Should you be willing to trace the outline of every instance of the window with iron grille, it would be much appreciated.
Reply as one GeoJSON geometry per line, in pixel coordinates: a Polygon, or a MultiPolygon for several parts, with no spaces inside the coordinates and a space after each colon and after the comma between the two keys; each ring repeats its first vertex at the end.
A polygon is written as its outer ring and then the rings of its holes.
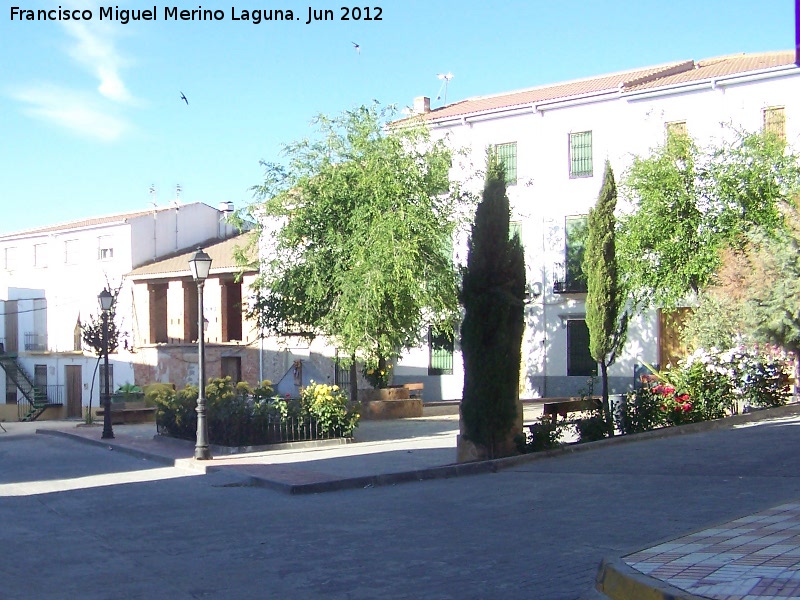
{"type": "Polygon", "coordinates": [[[567,376],[597,376],[597,363],[591,356],[589,349],[589,330],[584,319],[572,319],[567,321],[567,376]]]}
{"type": "Polygon", "coordinates": [[[765,132],[773,133],[782,140],[786,139],[785,125],[786,121],[785,116],[785,109],[782,107],[771,107],[763,109],[763,128],[765,132]]]}
{"type": "Polygon", "coordinates": [[[679,136],[683,137],[688,135],[688,131],[686,121],[676,121],[672,122],[669,122],[665,124],[666,133],[668,138],[671,136],[675,137],[679,136]]]}
{"type": "Polygon", "coordinates": [[[105,235],[98,237],[98,260],[109,260],[113,258],[114,254],[113,243],[112,236],[105,235]]]}
{"type": "Polygon", "coordinates": [[[566,216],[565,221],[565,272],[564,291],[585,292],[587,288],[587,279],[583,267],[586,240],[588,236],[588,215],[578,215],[576,216],[566,216]]]}
{"type": "Polygon", "coordinates": [[[591,177],[593,173],[592,146],[592,131],[584,131],[586,132],[572,133],[569,136],[570,178],[587,177],[591,177]]]}
{"type": "Polygon", "coordinates": [[[515,185],[517,182],[517,145],[515,141],[511,143],[497,144],[494,148],[498,161],[502,164],[505,170],[506,180],[506,185],[515,185]]]}
{"type": "Polygon", "coordinates": [[[453,373],[454,336],[452,331],[440,331],[432,327],[429,330],[429,360],[428,375],[448,375],[453,373]]]}

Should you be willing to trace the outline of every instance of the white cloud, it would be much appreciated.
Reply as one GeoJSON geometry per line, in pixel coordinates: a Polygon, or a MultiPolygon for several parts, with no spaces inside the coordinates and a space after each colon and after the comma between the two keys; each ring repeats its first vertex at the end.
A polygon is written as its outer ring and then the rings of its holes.
{"type": "MultiPolygon", "coordinates": [[[[10,95],[24,105],[22,112],[30,117],[55,124],[83,137],[108,142],[117,140],[132,129],[130,122],[122,116],[120,111],[126,106],[135,106],[140,104],[128,90],[121,75],[122,71],[130,62],[122,57],[117,48],[118,35],[123,31],[117,26],[100,22],[61,21],[61,25],[68,38],[63,50],[74,62],[97,79],[96,91],[46,82],[13,87],[10,95]]],[[[97,9],[97,0],[74,0],[75,8],[97,9]]]]}
{"type": "Polygon", "coordinates": [[[69,130],[83,137],[109,142],[117,140],[130,128],[130,124],[124,119],[116,115],[90,94],[48,84],[42,84],[21,89],[11,94],[15,99],[27,105],[23,112],[31,117],[50,122],[69,130]]]}
{"type": "Polygon", "coordinates": [[[130,102],[132,97],[121,78],[120,71],[124,63],[116,48],[114,36],[114,30],[110,27],[102,27],[97,23],[90,24],[78,21],[61,22],[65,30],[73,39],[75,43],[68,48],[69,55],[77,62],[89,70],[99,81],[98,90],[104,97],[117,102],[130,102]]]}

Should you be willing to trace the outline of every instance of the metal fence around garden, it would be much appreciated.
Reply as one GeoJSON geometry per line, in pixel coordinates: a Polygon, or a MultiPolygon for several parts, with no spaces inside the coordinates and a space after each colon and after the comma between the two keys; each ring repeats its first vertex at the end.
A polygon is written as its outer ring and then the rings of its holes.
{"type": "MultiPolygon", "coordinates": [[[[209,420],[209,439],[212,444],[224,446],[256,446],[308,441],[335,439],[345,437],[339,427],[325,429],[316,419],[290,417],[283,419],[270,417],[265,419],[229,420],[209,420]]],[[[195,441],[196,422],[192,427],[188,422],[182,432],[176,432],[157,419],[157,430],[159,434],[195,441]]]]}

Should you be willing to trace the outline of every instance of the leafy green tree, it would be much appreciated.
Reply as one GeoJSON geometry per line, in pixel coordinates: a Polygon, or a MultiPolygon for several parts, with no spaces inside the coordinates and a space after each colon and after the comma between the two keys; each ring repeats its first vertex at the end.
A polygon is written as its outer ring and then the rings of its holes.
{"type": "Polygon", "coordinates": [[[635,159],[627,175],[624,188],[634,207],[633,212],[621,218],[621,229],[618,241],[620,265],[628,288],[639,306],[656,305],[666,308],[676,307],[692,293],[697,293],[710,283],[721,266],[721,251],[726,248],[740,246],[745,234],[755,229],[773,231],[781,222],[779,207],[784,204],[800,181],[800,168],[797,159],[775,135],[739,132],[732,142],[701,150],[687,135],[672,135],[648,157],[635,159]]]}
{"type": "Polygon", "coordinates": [[[518,416],[519,382],[522,339],[524,328],[525,269],[523,249],[517,233],[509,239],[510,208],[506,190],[504,169],[495,156],[490,152],[482,201],[478,205],[469,243],[468,260],[463,276],[461,295],[464,314],[461,330],[461,345],[464,363],[465,375],[461,412],[465,438],[487,449],[489,458],[513,452],[513,446],[508,443],[518,416]]]}
{"type": "Polygon", "coordinates": [[[443,142],[433,141],[423,126],[387,127],[392,111],[374,104],[351,110],[333,118],[321,115],[316,118],[317,139],[305,139],[285,146],[286,165],[265,162],[265,181],[254,189],[260,201],[249,209],[259,224],[257,232],[268,253],[262,262],[251,313],[262,328],[273,333],[300,332],[325,335],[349,356],[386,368],[387,360],[421,341],[421,333],[428,323],[453,322],[457,309],[458,280],[451,253],[451,241],[462,197],[449,181],[451,154],[443,142]]]}
{"type": "Polygon", "coordinates": [[[627,313],[624,309],[624,294],[619,285],[615,241],[616,219],[614,214],[617,201],[616,185],[610,163],[606,160],[603,184],[595,207],[590,210],[588,218],[588,232],[583,261],[583,268],[587,278],[586,319],[590,340],[589,347],[591,356],[600,364],[603,412],[609,435],[614,436],[613,421],[609,403],[608,367],[614,363],[617,353],[623,346],[627,329],[627,313]]]}
{"type": "Polygon", "coordinates": [[[740,266],[740,277],[746,291],[742,303],[746,333],[757,340],[770,342],[800,356],[800,226],[798,222],[800,215],[797,205],[793,204],[786,209],[785,226],[772,235],[761,231],[754,231],[750,233],[740,266]]]}

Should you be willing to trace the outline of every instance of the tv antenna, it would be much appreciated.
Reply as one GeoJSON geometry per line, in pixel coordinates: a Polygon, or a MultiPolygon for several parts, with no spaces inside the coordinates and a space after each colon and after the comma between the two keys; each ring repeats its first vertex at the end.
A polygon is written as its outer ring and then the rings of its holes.
{"type": "Polygon", "coordinates": [[[450,72],[445,74],[441,73],[437,74],[437,78],[442,81],[442,85],[441,85],[436,99],[438,100],[442,98],[442,92],[444,89],[444,103],[447,104],[447,92],[449,81],[455,76],[450,72]]]}

